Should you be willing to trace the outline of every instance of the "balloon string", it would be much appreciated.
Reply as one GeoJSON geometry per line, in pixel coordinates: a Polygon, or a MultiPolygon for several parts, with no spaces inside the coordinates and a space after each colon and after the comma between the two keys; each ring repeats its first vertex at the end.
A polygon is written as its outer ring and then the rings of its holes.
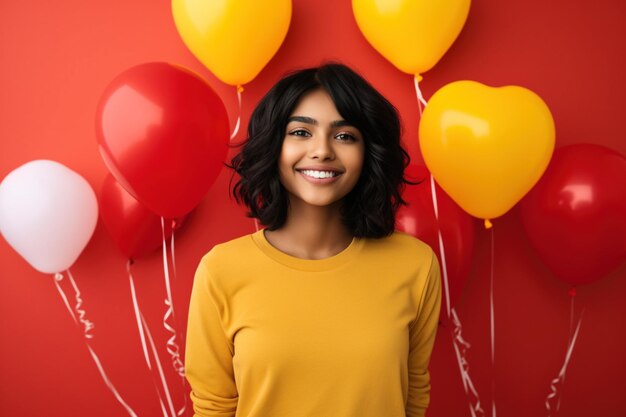
{"type": "Polygon", "coordinates": [[[259,230],[259,226],[257,218],[254,218],[255,228],[258,233],[259,230]]]}
{"type": "Polygon", "coordinates": [[[490,288],[490,319],[491,341],[491,351],[492,373],[491,389],[492,397],[492,417],[496,417],[495,390],[495,323],[494,300],[494,229],[491,227],[491,253],[490,288]]]}
{"type": "MultiPolygon", "coordinates": [[[[138,302],[133,277],[131,271],[132,260],[128,260],[126,267],[129,279],[134,312],[139,333],[145,360],[148,368],[151,372],[153,384],[157,393],[163,414],[164,417],[169,417],[162,397],[154,379],[153,370],[147,347],[144,329],[141,320],[141,311],[138,302]]],[[[160,380],[165,391],[166,388],[166,384],[164,380],[160,380]]],[[[156,356],[154,361],[159,361],[159,367],[160,363],[158,356],[156,356]]],[[[170,403],[171,408],[173,409],[173,407],[170,403]]]]}
{"type": "Polygon", "coordinates": [[[444,282],[444,288],[446,304],[447,318],[450,319],[450,305],[449,284],[447,270],[447,266],[441,230],[439,223],[438,205],[436,192],[435,181],[433,176],[431,173],[430,177],[431,189],[431,193],[433,204],[435,216],[437,224],[439,249],[440,250],[443,274],[444,282]]]}
{"type": "MultiPolygon", "coordinates": [[[[566,371],[569,364],[579,331],[584,311],[584,308],[581,312],[576,329],[572,337],[568,341],[568,345],[564,362],[559,372],[558,376],[551,381],[550,390],[551,391],[546,398],[545,405],[548,412],[548,417],[551,417],[552,410],[551,408],[550,401],[558,395],[557,385],[560,381],[561,388],[564,384],[566,371]]],[[[570,311],[573,314],[574,297],[572,296],[570,311]]],[[[558,412],[560,405],[560,395],[557,402],[556,412],[558,412]]],[[[572,317],[572,314],[569,316],[572,317]]]]}
{"type": "Polygon", "coordinates": [[[130,286],[131,292],[131,299],[132,297],[134,311],[139,333],[145,360],[147,365],[149,369],[152,369],[148,353],[143,330],[140,319],[139,315],[140,309],[136,297],[136,293],[133,278],[130,269],[131,264],[132,266],[133,260],[129,259],[126,266],[129,279],[130,286]]]}
{"type": "MultiPolygon", "coordinates": [[[[168,307],[163,319],[163,324],[166,330],[173,334],[167,341],[167,350],[172,359],[172,364],[175,370],[180,377],[184,390],[185,388],[185,372],[184,365],[180,357],[179,348],[175,341],[176,339],[176,329],[168,324],[168,319],[171,315],[175,327],[176,325],[176,320],[172,298],[167,257],[167,248],[165,234],[165,226],[164,217],[161,215],[163,260],[164,274],[166,286],[167,296],[165,300],[165,305],[168,307]]],[[[180,415],[185,411],[187,401],[185,395],[185,403],[178,413],[180,415]]]]}
{"type": "Polygon", "coordinates": [[[70,270],[68,268],[67,272],[71,283],[73,287],[75,292],[76,304],[74,308],[76,313],[79,315],[79,321],[84,324],[84,329],[85,337],[90,340],[94,336],[88,332],[95,327],[91,321],[84,319],[85,314],[86,314],[85,310],[80,308],[83,301],[80,296],[80,292],[74,280],[70,270]]]}
{"type": "MultiPolygon", "coordinates": [[[[79,309],[82,302],[80,298],[80,294],[68,268],[67,271],[75,291],[75,297],[77,301],[76,311],[80,316],[80,322],[84,324],[85,328],[83,329],[85,336],[85,342],[94,362],[96,365],[106,385],[118,401],[126,410],[130,416],[137,417],[137,415],[133,410],[122,398],[106,374],[103,368],[100,360],[89,344],[89,339],[93,338],[93,335],[87,333],[89,330],[94,327],[93,323],[83,319],[85,311],[79,309]]],[[[56,273],[54,276],[57,289],[63,300],[67,308],[78,327],[80,327],[79,321],[71,308],[67,298],[63,290],[60,285],[60,281],[64,278],[61,273],[56,273]]]]}
{"type": "Polygon", "coordinates": [[[570,296],[570,319],[569,330],[568,341],[571,340],[572,336],[573,329],[574,315],[574,302],[576,294],[576,289],[577,288],[573,287],[568,291],[568,295],[570,296]]]}
{"type": "Polygon", "coordinates": [[[245,90],[244,89],[241,85],[237,85],[236,89],[237,93],[238,101],[238,115],[236,125],[230,137],[231,141],[234,139],[238,132],[240,125],[241,115],[242,101],[242,97],[241,93],[245,90]]]}
{"type": "Polygon", "coordinates": [[[184,369],[181,369],[182,364],[180,361],[178,351],[178,347],[175,342],[176,334],[176,330],[167,323],[167,319],[171,316],[173,320],[176,320],[172,298],[168,263],[167,256],[167,247],[165,237],[165,233],[164,218],[161,216],[162,234],[163,263],[167,297],[164,304],[168,307],[164,316],[164,327],[174,335],[167,341],[168,350],[173,357],[174,369],[180,374],[184,375],[184,369]],[[175,351],[173,352],[169,349],[171,348],[175,351]]]}
{"type": "Polygon", "coordinates": [[[175,241],[174,236],[175,234],[174,229],[175,223],[173,220],[172,225],[172,232],[170,244],[170,253],[172,262],[173,270],[174,281],[177,281],[176,269],[175,252],[175,241]]]}
{"type": "MultiPolygon", "coordinates": [[[[177,270],[175,258],[175,230],[174,232],[175,221],[172,221],[172,232],[170,244],[170,251],[171,259],[173,270],[173,276],[175,283],[177,280],[177,270]]],[[[181,339],[183,342],[183,346],[185,343],[184,334],[185,333],[181,332],[181,339]]],[[[177,323],[176,321],[176,328],[180,328],[178,321],[177,323]]]]}
{"type": "MultiPolygon", "coordinates": [[[[175,221],[172,221],[172,232],[170,244],[170,253],[172,261],[173,273],[174,281],[177,281],[177,270],[175,258],[175,232],[174,228],[175,224],[175,221]]],[[[181,382],[183,387],[183,391],[186,392],[188,383],[185,376],[184,363],[184,359],[181,354],[181,370],[183,371],[178,373],[181,378],[181,382]]],[[[188,399],[187,395],[183,395],[184,399],[184,403],[182,408],[178,412],[179,416],[184,414],[187,408],[188,403],[188,399]]],[[[184,332],[181,332],[181,339],[184,347],[185,343],[185,336],[184,332]]],[[[177,321],[176,324],[177,328],[180,328],[179,324],[177,321]]]]}
{"type": "Polygon", "coordinates": [[[179,376],[184,376],[184,366],[180,358],[179,348],[175,341],[176,335],[176,330],[167,323],[168,319],[171,315],[172,307],[171,301],[166,299],[164,304],[169,307],[164,316],[163,323],[165,328],[172,334],[171,338],[167,340],[167,350],[171,356],[174,369],[175,369],[179,376]]]}
{"type": "MultiPolygon", "coordinates": [[[[574,300],[576,293],[575,287],[573,287],[568,291],[568,295],[570,295],[570,319],[569,323],[568,344],[568,346],[572,338],[573,331],[574,315],[574,300]]],[[[560,401],[561,397],[559,395],[557,399],[557,404],[556,411],[558,412],[560,408],[560,401]]],[[[564,385],[565,381],[565,375],[564,373],[561,382],[563,383],[560,385],[564,385]]]]}
{"type": "Polygon", "coordinates": [[[141,317],[142,325],[148,336],[153,356],[158,360],[155,360],[161,381],[163,385],[166,397],[170,410],[172,416],[176,416],[173,403],[167,383],[166,379],[164,375],[162,366],[161,366],[156,348],[150,331],[143,315],[140,311],[139,313],[140,317],[141,317]]]}
{"type": "Polygon", "coordinates": [[[479,396],[472,382],[469,372],[469,364],[467,358],[467,350],[471,347],[469,343],[462,338],[462,326],[455,309],[451,309],[452,315],[453,327],[451,331],[452,335],[453,344],[462,378],[463,385],[467,396],[471,393],[471,397],[469,401],[470,410],[472,417],[481,416],[486,416],[480,404],[479,396]]]}
{"type": "Polygon", "coordinates": [[[65,294],[62,290],[59,283],[63,278],[63,276],[61,273],[57,273],[54,275],[55,279],[55,284],[70,314],[77,325],[78,325],[78,322],[72,309],[69,304],[68,300],[65,294]]]}
{"type": "Polygon", "coordinates": [[[491,228],[491,278],[489,288],[489,307],[491,322],[491,372],[492,370],[491,378],[491,417],[496,417],[496,377],[495,373],[496,367],[496,339],[495,335],[496,331],[495,320],[495,310],[493,304],[493,285],[494,263],[494,235],[493,228],[491,228]]]}
{"type": "Polygon", "coordinates": [[[466,357],[466,352],[470,345],[461,337],[461,323],[454,309],[451,309],[450,304],[449,285],[445,252],[439,219],[438,204],[435,182],[433,175],[430,175],[431,193],[435,217],[437,224],[439,248],[440,252],[444,282],[444,290],[446,302],[446,309],[448,320],[453,313],[453,320],[452,339],[463,384],[466,395],[469,397],[469,390],[474,398],[469,400],[470,410],[472,417],[476,417],[476,414],[484,416],[484,412],[481,407],[479,397],[476,391],[469,375],[469,366],[466,357]]]}
{"type": "Polygon", "coordinates": [[[173,307],[171,300],[172,299],[170,282],[169,275],[169,270],[167,262],[167,247],[165,237],[165,232],[164,219],[161,215],[162,237],[162,249],[163,261],[164,273],[166,288],[166,296],[167,294],[166,305],[167,305],[169,300],[169,307],[167,311],[167,315],[172,314],[170,315],[174,316],[173,307]]]}
{"type": "Polygon", "coordinates": [[[414,78],[414,86],[416,93],[418,102],[418,106],[420,114],[420,118],[422,114],[422,104],[424,108],[426,107],[427,103],[423,96],[419,86],[419,82],[421,81],[422,77],[419,75],[415,75],[414,78]]]}

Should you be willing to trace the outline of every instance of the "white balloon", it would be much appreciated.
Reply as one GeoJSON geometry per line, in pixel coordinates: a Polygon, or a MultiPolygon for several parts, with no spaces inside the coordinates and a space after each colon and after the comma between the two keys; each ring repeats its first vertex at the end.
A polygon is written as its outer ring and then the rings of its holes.
{"type": "Polygon", "coordinates": [[[74,263],[89,241],[96,226],[98,215],[98,207],[96,195],[90,185],[83,177],[60,163],[49,160],[34,160],[23,165],[10,172],[0,184],[0,232],[11,246],[34,268],[43,273],[56,273],[66,270],[74,263]]]}

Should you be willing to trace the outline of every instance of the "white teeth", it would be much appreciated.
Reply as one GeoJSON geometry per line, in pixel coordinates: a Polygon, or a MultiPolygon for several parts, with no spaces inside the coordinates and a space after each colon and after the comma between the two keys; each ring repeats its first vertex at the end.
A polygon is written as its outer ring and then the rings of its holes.
{"type": "Polygon", "coordinates": [[[337,176],[338,174],[331,172],[323,171],[305,170],[304,170],[300,172],[303,172],[305,175],[310,176],[316,178],[327,178],[337,176]]]}

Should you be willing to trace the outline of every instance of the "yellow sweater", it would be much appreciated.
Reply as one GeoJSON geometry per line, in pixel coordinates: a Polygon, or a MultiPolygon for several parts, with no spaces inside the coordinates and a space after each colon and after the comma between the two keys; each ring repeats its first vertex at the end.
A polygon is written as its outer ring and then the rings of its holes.
{"type": "Polygon", "coordinates": [[[270,244],[261,230],[214,246],[200,261],[195,276],[190,300],[185,357],[186,378],[190,382],[194,416],[285,417],[423,417],[430,400],[430,378],[428,367],[437,329],[441,303],[440,267],[432,249],[420,240],[399,231],[380,239],[356,238],[339,254],[319,260],[302,259],[286,254],[270,244]]]}

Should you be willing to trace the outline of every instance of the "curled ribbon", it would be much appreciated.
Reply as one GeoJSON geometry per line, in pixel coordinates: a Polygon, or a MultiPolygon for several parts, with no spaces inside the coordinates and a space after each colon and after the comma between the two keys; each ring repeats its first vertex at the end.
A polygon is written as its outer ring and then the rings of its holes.
{"type": "Polygon", "coordinates": [[[163,323],[164,327],[173,335],[167,340],[167,349],[172,357],[174,368],[179,375],[184,376],[184,367],[180,359],[179,348],[175,341],[176,337],[176,329],[167,323],[170,315],[175,322],[174,306],[173,306],[169,272],[167,261],[167,248],[164,231],[164,218],[161,217],[162,228],[163,232],[163,258],[165,281],[166,285],[167,297],[164,302],[167,307],[168,307],[164,316],[163,323]]]}
{"type": "Polygon", "coordinates": [[[176,330],[167,323],[168,318],[170,317],[170,313],[173,311],[171,301],[166,299],[164,304],[169,307],[165,314],[163,322],[164,326],[172,335],[167,342],[167,352],[171,355],[172,359],[173,366],[176,371],[180,376],[184,377],[184,365],[181,360],[178,346],[175,341],[176,335],[176,330]]]}
{"type": "MultiPolygon", "coordinates": [[[[472,417],[481,416],[485,415],[480,405],[479,397],[470,377],[469,372],[469,366],[466,355],[466,351],[470,348],[470,344],[463,339],[461,333],[461,323],[454,308],[450,307],[449,285],[443,240],[440,227],[438,226],[438,240],[441,258],[444,287],[444,291],[446,302],[446,311],[448,319],[452,318],[453,326],[451,331],[453,344],[466,396],[471,397],[469,400],[469,406],[472,417]]],[[[431,194],[433,202],[434,211],[437,223],[439,225],[439,218],[437,198],[434,178],[431,173],[430,179],[431,185],[431,194]]],[[[416,89],[417,87],[417,78],[416,80],[416,89]]]]}
{"type": "MultiPolygon", "coordinates": [[[[167,350],[171,357],[173,366],[178,375],[181,377],[181,382],[184,389],[186,389],[185,378],[185,371],[184,364],[180,357],[179,348],[176,342],[176,329],[168,323],[169,316],[176,323],[170,283],[169,272],[167,257],[167,247],[165,237],[165,226],[164,219],[161,215],[162,237],[163,261],[165,282],[166,284],[167,297],[164,304],[168,307],[163,319],[163,324],[166,330],[173,334],[167,341],[167,350]]],[[[185,411],[187,402],[187,398],[185,394],[185,403],[182,408],[178,411],[178,415],[182,415],[185,411]]],[[[174,232],[172,232],[172,241],[173,243],[174,232]]]]}
{"type": "MultiPolygon", "coordinates": [[[[548,417],[551,417],[552,413],[552,408],[549,402],[558,396],[557,384],[563,385],[565,380],[565,373],[571,359],[571,357],[579,331],[582,320],[582,316],[584,312],[584,308],[581,312],[574,334],[568,339],[568,345],[564,362],[559,372],[558,376],[551,381],[550,390],[551,391],[548,395],[545,401],[546,410],[548,411],[548,417]]],[[[571,299],[570,316],[570,334],[571,332],[571,325],[573,324],[574,298],[575,292],[574,292],[571,299]]],[[[557,403],[556,411],[558,411],[560,406],[560,396],[557,403]]]]}
{"type": "MultiPolygon", "coordinates": [[[[68,274],[68,276],[73,287],[75,292],[76,306],[75,304],[74,310],[78,316],[78,321],[84,325],[84,329],[85,337],[89,339],[93,338],[93,335],[89,333],[92,328],[93,330],[94,324],[90,321],[83,318],[86,314],[85,310],[81,309],[83,301],[80,296],[80,292],[71,273],[69,269],[66,271],[68,274]]],[[[75,315],[73,320],[77,321],[75,315]]]]}
{"type": "Polygon", "coordinates": [[[469,374],[469,364],[466,357],[466,352],[472,346],[462,338],[462,326],[455,309],[452,308],[453,327],[451,331],[453,338],[453,344],[460,370],[465,391],[469,397],[470,392],[472,397],[470,400],[470,410],[472,417],[481,416],[486,416],[480,404],[479,396],[473,384],[469,374]]]}
{"type": "Polygon", "coordinates": [[[75,307],[75,311],[73,311],[65,294],[59,283],[64,279],[62,273],[56,273],[54,276],[55,280],[54,281],[58,291],[75,323],[80,327],[80,323],[84,326],[83,331],[86,339],[85,342],[94,361],[100,373],[102,378],[109,389],[118,401],[126,410],[130,416],[137,417],[137,414],[133,410],[123,399],[107,376],[102,365],[100,360],[89,344],[89,339],[93,339],[93,335],[88,332],[95,327],[93,323],[84,318],[86,312],[80,308],[82,304],[82,300],[80,297],[80,292],[73,278],[69,269],[65,272],[67,272],[70,280],[75,292],[76,303],[75,307]],[[77,320],[77,314],[79,317],[77,320]]]}
{"type": "Polygon", "coordinates": [[[128,274],[134,311],[139,333],[145,360],[150,371],[154,371],[147,348],[146,339],[145,335],[147,334],[152,350],[152,354],[154,358],[159,374],[161,380],[161,384],[166,395],[168,404],[171,414],[169,415],[165,407],[163,399],[157,386],[152,373],[153,381],[160,403],[161,409],[164,417],[175,416],[174,408],[166,381],[154,342],[146,322],[140,309],[138,302],[133,278],[131,272],[131,266],[134,262],[130,259],[127,263],[127,272],[128,274]]]}

